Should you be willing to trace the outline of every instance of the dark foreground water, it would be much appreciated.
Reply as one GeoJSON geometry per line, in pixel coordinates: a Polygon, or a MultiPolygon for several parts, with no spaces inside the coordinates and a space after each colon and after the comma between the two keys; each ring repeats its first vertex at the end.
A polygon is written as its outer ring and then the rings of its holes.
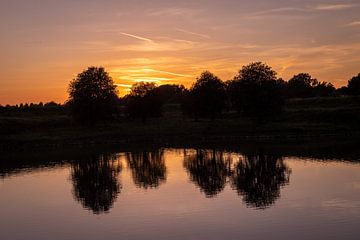
{"type": "Polygon", "coordinates": [[[128,239],[193,239],[198,240],[225,239],[360,239],[360,160],[356,154],[344,159],[339,156],[329,158],[304,156],[300,153],[294,155],[253,151],[244,153],[240,151],[223,151],[208,149],[157,149],[150,151],[109,152],[88,153],[76,152],[36,153],[25,152],[2,155],[0,164],[0,239],[6,240],[19,239],[128,239]]]}

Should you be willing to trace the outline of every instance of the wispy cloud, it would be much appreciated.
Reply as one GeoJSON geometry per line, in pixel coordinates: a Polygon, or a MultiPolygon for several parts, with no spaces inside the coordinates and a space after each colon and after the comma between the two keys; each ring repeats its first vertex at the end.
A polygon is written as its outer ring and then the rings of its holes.
{"type": "Polygon", "coordinates": [[[116,83],[115,85],[119,87],[127,88],[131,88],[133,86],[130,84],[122,84],[116,83]]]}
{"type": "Polygon", "coordinates": [[[315,6],[316,11],[317,10],[332,11],[337,10],[341,10],[350,8],[358,6],[358,4],[350,4],[352,3],[347,4],[343,3],[345,4],[322,4],[315,6]]]}
{"type": "Polygon", "coordinates": [[[347,4],[345,3],[341,3],[343,4],[324,4],[314,5],[299,7],[283,7],[270,9],[266,9],[261,11],[254,12],[243,15],[243,18],[252,20],[257,19],[262,19],[268,17],[274,17],[301,18],[306,18],[307,16],[303,14],[312,13],[313,13],[321,11],[336,11],[348,9],[360,6],[359,4],[355,4],[351,3],[347,4]]]}
{"type": "Polygon", "coordinates": [[[293,13],[299,13],[308,12],[308,9],[303,8],[287,7],[282,7],[280,8],[276,8],[263,10],[250,13],[246,14],[242,16],[243,19],[247,19],[251,20],[258,19],[262,19],[266,17],[272,16],[281,17],[292,17],[290,18],[298,17],[293,13]]]}
{"type": "Polygon", "coordinates": [[[346,25],[348,26],[360,26],[360,21],[353,21],[355,22],[351,22],[346,25]]]}
{"type": "Polygon", "coordinates": [[[123,32],[120,32],[121,35],[122,33],[122,35],[137,39],[138,40],[146,41],[146,42],[150,43],[154,43],[154,41],[148,38],[143,37],[136,35],[131,34],[123,32]]]}
{"type": "Polygon", "coordinates": [[[179,8],[173,7],[175,8],[168,8],[152,9],[148,11],[148,16],[159,17],[159,16],[176,17],[192,17],[198,13],[200,11],[196,9],[184,8],[179,8]]]}
{"type": "Polygon", "coordinates": [[[143,70],[151,72],[163,73],[165,74],[181,77],[193,77],[192,75],[188,75],[176,73],[171,72],[167,71],[164,71],[152,69],[143,69],[143,70]]]}
{"type": "Polygon", "coordinates": [[[175,29],[175,30],[180,32],[196,36],[207,39],[210,39],[210,36],[204,34],[193,32],[178,28],[175,29]]]}

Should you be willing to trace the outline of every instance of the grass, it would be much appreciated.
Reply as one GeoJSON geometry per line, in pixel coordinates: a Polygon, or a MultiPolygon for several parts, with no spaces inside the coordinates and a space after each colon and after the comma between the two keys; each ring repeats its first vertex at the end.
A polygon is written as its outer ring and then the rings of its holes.
{"type": "Polygon", "coordinates": [[[63,110],[41,111],[4,112],[0,113],[0,148],[9,148],[25,146],[39,146],[80,145],[116,143],[126,144],[153,143],[165,144],[178,143],[218,142],[237,141],[241,139],[278,139],[276,140],[307,138],[321,138],[335,136],[358,136],[360,132],[360,97],[339,97],[332,98],[293,99],[287,102],[283,114],[266,123],[256,124],[250,120],[234,112],[225,113],[222,118],[212,121],[205,119],[196,122],[191,119],[182,117],[180,106],[175,104],[164,106],[164,117],[156,119],[149,119],[146,123],[124,117],[120,117],[114,121],[98,125],[92,128],[75,125],[63,110]]]}

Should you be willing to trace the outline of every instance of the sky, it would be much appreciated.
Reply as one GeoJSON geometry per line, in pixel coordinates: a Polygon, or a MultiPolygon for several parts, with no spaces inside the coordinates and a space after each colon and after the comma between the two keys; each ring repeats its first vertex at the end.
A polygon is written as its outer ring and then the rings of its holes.
{"type": "Polygon", "coordinates": [[[338,87],[346,84],[350,78],[360,72],[360,0],[184,0],[60,0],[0,0],[0,104],[14,104],[24,102],[54,101],[62,103],[67,99],[67,88],[70,81],[79,73],[89,66],[104,66],[118,86],[121,95],[126,94],[132,84],[142,81],[150,81],[160,84],[182,84],[189,88],[200,73],[209,70],[224,80],[232,79],[242,66],[255,61],[262,61],[271,66],[278,72],[278,76],[288,80],[295,74],[302,72],[308,72],[320,81],[328,81],[338,87]]]}

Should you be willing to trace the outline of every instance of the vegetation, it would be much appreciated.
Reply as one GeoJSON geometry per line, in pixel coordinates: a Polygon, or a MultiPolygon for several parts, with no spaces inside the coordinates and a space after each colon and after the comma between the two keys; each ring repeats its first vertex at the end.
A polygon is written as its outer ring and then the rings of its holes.
{"type": "Polygon", "coordinates": [[[186,113],[194,117],[197,121],[199,117],[207,117],[213,119],[220,115],[225,107],[226,97],[226,91],[225,84],[216,76],[209,71],[205,71],[200,76],[195,83],[191,88],[187,96],[187,98],[183,108],[186,113]]]}
{"type": "Polygon", "coordinates": [[[169,85],[157,86],[152,83],[138,83],[133,86],[129,94],[118,100],[115,84],[103,68],[91,67],[81,73],[69,85],[69,99],[65,105],[55,103],[23,104],[12,106],[0,106],[0,146],[14,145],[32,142],[39,144],[75,144],[87,142],[124,142],[156,140],[161,141],[184,141],[207,138],[211,139],[220,137],[283,136],[290,137],[314,135],[357,135],[360,131],[360,97],[347,95],[357,95],[360,74],[349,81],[348,86],[334,90],[333,86],[325,82],[319,82],[308,74],[302,73],[295,76],[288,82],[277,78],[276,72],[269,66],[260,62],[256,62],[243,67],[233,80],[224,82],[213,74],[207,71],[201,74],[194,85],[188,91],[183,85],[169,85]],[[135,121],[130,121],[129,118],[140,119],[147,124],[139,124],[135,121]],[[194,122],[188,115],[198,120],[194,122]],[[74,125],[74,118],[78,124],[74,125]]]}
{"type": "Polygon", "coordinates": [[[276,76],[276,72],[266,65],[260,62],[256,62],[243,67],[235,78],[228,83],[228,90],[232,104],[233,104],[238,112],[244,112],[246,116],[248,116],[257,120],[262,120],[270,116],[273,116],[281,112],[284,102],[282,91],[282,81],[278,80],[276,76]]]}
{"type": "Polygon", "coordinates": [[[305,73],[301,73],[296,75],[288,81],[286,90],[288,97],[293,98],[298,98],[321,97],[327,97],[332,96],[334,95],[336,90],[334,86],[330,83],[324,82],[320,82],[316,79],[312,78],[311,74],[305,73]]]}
{"type": "Polygon", "coordinates": [[[358,96],[360,95],[360,72],[358,75],[354,77],[350,80],[349,80],[348,84],[348,88],[347,91],[349,95],[358,96]]]}
{"type": "Polygon", "coordinates": [[[92,125],[97,122],[102,120],[111,118],[113,114],[117,113],[117,99],[118,101],[116,87],[112,79],[106,71],[101,66],[100,68],[94,67],[90,67],[81,73],[70,83],[68,91],[69,93],[69,99],[67,103],[68,107],[69,107],[71,116],[76,120],[82,122],[87,122],[92,125]]]}

